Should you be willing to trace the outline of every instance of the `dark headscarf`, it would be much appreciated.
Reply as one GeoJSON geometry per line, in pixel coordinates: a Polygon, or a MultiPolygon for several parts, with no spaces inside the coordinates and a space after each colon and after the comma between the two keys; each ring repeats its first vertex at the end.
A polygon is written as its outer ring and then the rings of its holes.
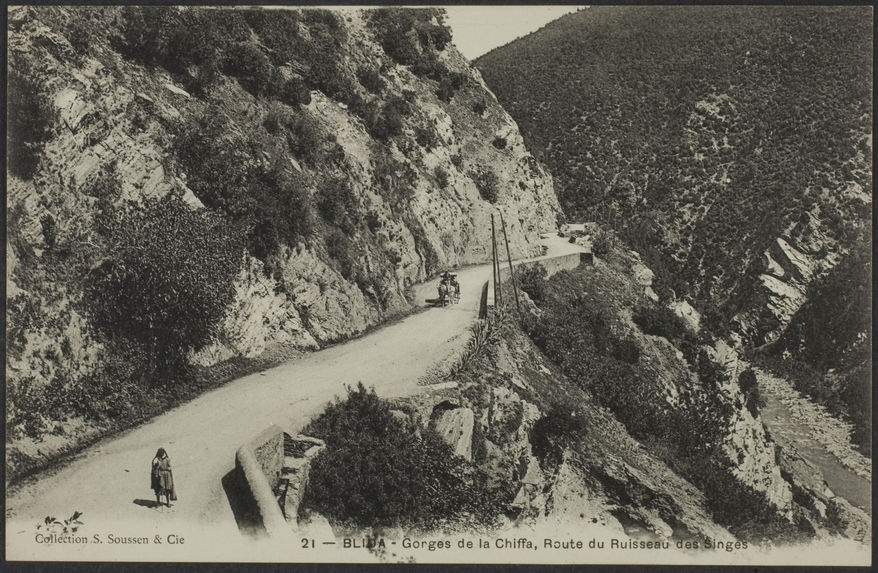
{"type": "Polygon", "coordinates": [[[159,459],[163,459],[163,458],[168,456],[164,448],[159,447],[157,451],[155,457],[159,459]]]}

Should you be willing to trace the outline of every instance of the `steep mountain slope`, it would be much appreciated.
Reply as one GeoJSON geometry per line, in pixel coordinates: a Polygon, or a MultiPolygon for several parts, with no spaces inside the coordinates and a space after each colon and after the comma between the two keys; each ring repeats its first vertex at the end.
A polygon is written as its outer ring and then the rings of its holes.
{"type": "Polygon", "coordinates": [[[825,275],[856,242],[870,243],[872,126],[871,10],[865,7],[593,7],[559,19],[539,31],[479,58],[476,64],[501,103],[519,123],[530,147],[553,170],[561,203],[570,217],[605,221],[624,233],[628,242],[645,256],[658,277],[657,291],[665,297],[685,298],[705,313],[708,326],[720,331],[730,323],[744,340],[758,344],[776,339],[804,300],[812,279],[825,275]]]}
{"type": "Polygon", "coordinates": [[[453,47],[439,11],[278,11],[168,8],[23,8],[9,12],[10,110],[8,183],[7,322],[8,436],[54,434],[67,444],[84,418],[100,425],[126,423],[194,391],[192,380],[206,367],[220,365],[220,377],[245,358],[282,356],[348,337],[412,307],[406,289],[442,268],[485,260],[490,213],[499,208],[505,213],[513,256],[536,253],[539,232],[553,228],[558,207],[550,177],[525,149],[515,124],[486,90],[479,75],[453,47]]]}

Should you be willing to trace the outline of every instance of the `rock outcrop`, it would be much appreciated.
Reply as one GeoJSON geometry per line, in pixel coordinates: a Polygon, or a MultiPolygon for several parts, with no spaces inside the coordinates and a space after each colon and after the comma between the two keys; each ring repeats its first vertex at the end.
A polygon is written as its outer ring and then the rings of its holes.
{"type": "Polygon", "coordinates": [[[838,241],[822,228],[819,218],[808,216],[801,222],[791,225],[783,235],[778,237],[763,253],[764,270],[759,276],[760,291],[749,308],[736,315],[734,319],[739,332],[735,334],[745,340],[759,344],[774,342],[779,338],[792,318],[807,300],[809,287],[815,279],[825,276],[837,265],[841,257],[842,248],[838,241]]]}

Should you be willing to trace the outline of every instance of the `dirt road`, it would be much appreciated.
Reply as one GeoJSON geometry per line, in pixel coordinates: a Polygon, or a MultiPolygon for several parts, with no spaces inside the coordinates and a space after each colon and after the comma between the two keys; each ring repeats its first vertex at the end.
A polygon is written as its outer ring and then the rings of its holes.
{"type": "MultiPolygon", "coordinates": [[[[459,350],[466,341],[470,323],[476,318],[482,285],[490,278],[490,264],[461,270],[458,275],[462,291],[460,304],[421,312],[363,337],[230,382],[125,433],[101,441],[58,470],[37,476],[7,491],[7,559],[38,559],[109,558],[171,560],[199,555],[214,548],[218,556],[240,542],[236,524],[222,485],[222,478],[234,468],[235,450],[273,422],[293,432],[298,431],[334,397],[344,395],[346,385],[362,382],[383,397],[405,396],[420,390],[416,382],[431,366],[459,350]],[[166,448],[171,459],[180,500],[170,508],[153,508],[148,466],[158,446],[166,448]],[[37,540],[36,523],[51,515],[62,519],[79,510],[90,541],[85,543],[45,543],[37,540]],[[175,531],[198,537],[197,551],[190,540],[186,554],[168,544],[167,536],[175,531]],[[121,543],[108,554],[108,536],[114,532],[123,537],[147,537],[152,543],[121,543]],[[156,553],[156,539],[163,540],[163,552],[156,553]],[[91,536],[98,534],[100,549],[91,536]]],[[[556,237],[546,240],[550,256],[582,250],[556,237]]],[[[436,296],[434,280],[414,289],[419,301],[436,296]]]]}

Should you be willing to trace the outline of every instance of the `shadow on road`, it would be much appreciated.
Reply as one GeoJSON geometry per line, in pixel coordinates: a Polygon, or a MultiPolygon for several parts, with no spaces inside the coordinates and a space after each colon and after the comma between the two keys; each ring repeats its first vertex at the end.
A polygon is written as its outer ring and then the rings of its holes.
{"type": "Polygon", "coordinates": [[[231,509],[239,529],[243,534],[253,537],[257,537],[265,533],[256,508],[256,503],[240,469],[236,467],[222,478],[221,482],[231,509]]]}
{"type": "Polygon", "coordinates": [[[159,504],[154,500],[140,499],[134,499],[133,503],[140,506],[150,508],[156,508],[164,504],[159,504]]]}

